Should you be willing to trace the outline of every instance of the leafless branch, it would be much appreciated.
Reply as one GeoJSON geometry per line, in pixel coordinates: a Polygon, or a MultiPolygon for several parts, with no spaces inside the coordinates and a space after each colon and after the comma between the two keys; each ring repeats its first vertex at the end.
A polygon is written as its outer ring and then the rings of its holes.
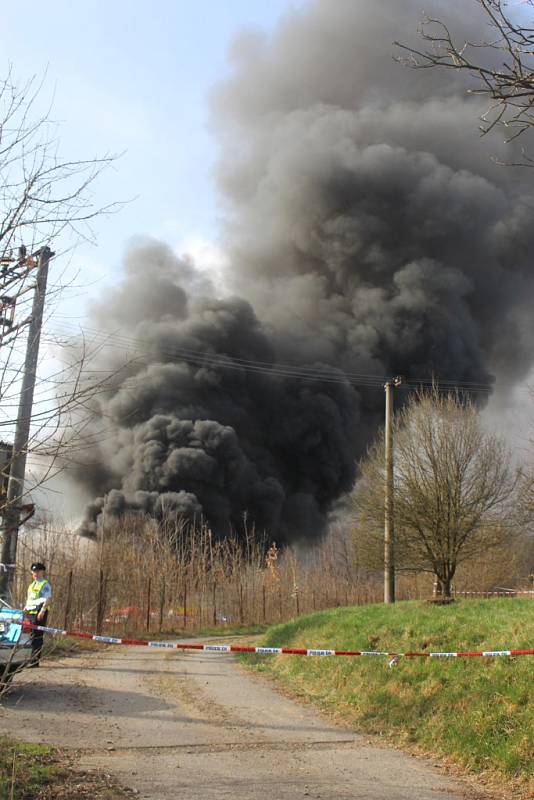
{"type": "MultiPolygon", "coordinates": [[[[534,27],[516,23],[507,9],[508,4],[503,0],[471,0],[480,5],[492,32],[491,36],[475,41],[456,39],[444,21],[425,16],[418,31],[425,46],[419,49],[399,42],[393,43],[404,53],[395,59],[403,65],[417,69],[442,68],[466,73],[473,81],[467,92],[488,98],[489,103],[488,110],[481,117],[481,131],[484,136],[497,127],[506,129],[506,142],[512,142],[534,126],[534,27]]],[[[522,166],[534,166],[534,160],[526,158],[518,164],[522,166]]],[[[533,0],[525,0],[524,5],[534,9],[533,0]]]]}
{"type": "MultiPolygon", "coordinates": [[[[43,103],[44,78],[34,77],[22,85],[17,85],[11,68],[0,84],[0,436],[5,442],[12,437],[19,412],[19,395],[24,366],[24,354],[36,283],[38,259],[33,255],[52,242],[66,250],[71,233],[77,239],[93,240],[92,221],[99,216],[116,212],[122,204],[113,202],[102,205],[96,202],[93,187],[98,178],[113,164],[117,157],[113,154],[78,160],[61,156],[58,125],[51,119],[51,106],[43,103]]],[[[61,468],[61,455],[84,438],[84,425],[80,421],[79,408],[87,408],[92,393],[102,391],[112,379],[107,375],[85,373],[94,353],[83,345],[75,350],[63,348],[62,355],[67,361],[52,374],[38,374],[31,417],[31,432],[25,451],[30,457],[41,459],[39,474],[26,483],[23,495],[17,499],[17,505],[24,504],[33,490],[61,468]]],[[[0,516],[6,516],[5,486],[10,466],[10,460],[2,464],[0,486],[5,491],[0,496],[0,516]]],[[[12,451],[11,461],[20,455],[12,451]]]]}

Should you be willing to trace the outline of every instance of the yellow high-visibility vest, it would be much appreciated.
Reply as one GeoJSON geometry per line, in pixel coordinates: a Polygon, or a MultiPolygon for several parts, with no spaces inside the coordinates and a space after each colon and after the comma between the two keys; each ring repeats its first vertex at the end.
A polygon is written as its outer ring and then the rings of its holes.
{"type": "Polygon", "coordinates": [[[48,581],[44,578],[40,580],[35,580],[28,586],[27,598],[25,607],[25,611],[33,612],[39,610],[43,604],[46,598],[41,597],[41,590],[48,581]]]}

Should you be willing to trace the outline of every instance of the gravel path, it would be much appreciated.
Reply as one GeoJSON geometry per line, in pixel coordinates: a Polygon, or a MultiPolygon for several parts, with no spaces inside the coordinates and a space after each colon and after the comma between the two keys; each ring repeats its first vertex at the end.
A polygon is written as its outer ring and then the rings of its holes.
{"type": "Polygon", "coordinates": [[[255,800],[267,794],[275,800],[318,798],[325,800],[452,800],[477,797],[469,787],[443,774],[437,765],[376,744],[350,730],[335,726],[315,711],[281,696],[265,681],[244,672],[231,655],[110,647],[105,651],[49,663],[19,676],[0,709],[0,730],[16,738],[76,749],[81,768],[104,770],[148,800],[207,800],[232,797],[236,800],[255,800]]]}

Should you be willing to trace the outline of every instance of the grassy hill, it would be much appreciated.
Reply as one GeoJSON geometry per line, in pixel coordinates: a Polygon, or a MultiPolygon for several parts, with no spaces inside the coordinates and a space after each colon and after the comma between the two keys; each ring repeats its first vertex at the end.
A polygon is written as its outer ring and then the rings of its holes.
{"type": "MultiPolygon", "coordinates": [[[[525,797],[534,797],[534,656],[489,658],[403,659],[393,668],[388,668],[387,659],[330,657],[316,658],[293,656],[247,656],[243,659],[254,668],[272,675],[294,694],[306,698],[363,730],[444,758],[469,770],[513,783],[525,797]]],[[[414,602],[346,608],[320,612],[271,628],[262,643],[266,645],[340,649],[400,651],[445,651],[527,649],[534,648],[534,599],[503,599],[466,601],[447,606],[436,606],[414,602]]]]}

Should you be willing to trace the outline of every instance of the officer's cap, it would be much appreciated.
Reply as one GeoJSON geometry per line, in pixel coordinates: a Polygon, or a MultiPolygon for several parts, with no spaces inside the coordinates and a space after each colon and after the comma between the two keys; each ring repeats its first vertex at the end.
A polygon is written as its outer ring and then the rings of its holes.
{"type": "Polygon", "coordinates": [[[40,571],[38,570],[46,571],[46,568],[44,564],[40,562],[33,562],[31,566],[31,571],[40,571]]]}

